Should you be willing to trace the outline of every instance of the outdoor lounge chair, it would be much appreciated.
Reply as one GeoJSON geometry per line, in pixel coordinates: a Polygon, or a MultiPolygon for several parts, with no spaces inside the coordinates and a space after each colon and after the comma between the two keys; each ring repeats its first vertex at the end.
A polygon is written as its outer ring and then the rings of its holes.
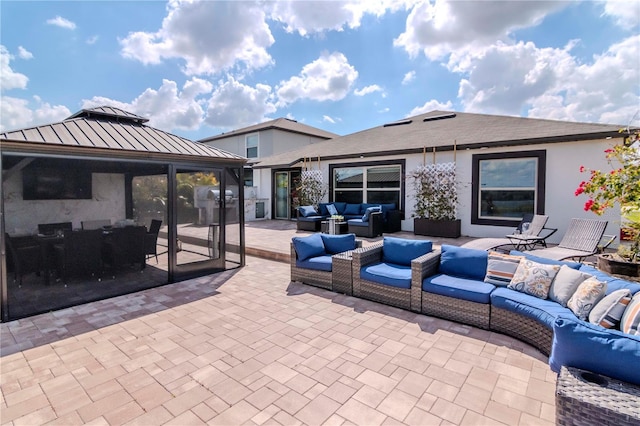
{"type": "MultiPolygon", "coordinates": [[[[599,246],[604,234],[608,221],[598,220],[573,218],[570,223],[568,228],[561,241],[557,246],[548,248],[525,251],[528,253],[541,257],[557,260],[573,259],[581,262],[587,257],[599,252],[599,246]]],[[[604,245],[605,248],[612,242],[614,238],[610,238],[604,245]]]]}
{"type": "Polygon", "coordinates": [[[513,249],[522,251],[531,250],[539,246],[547,248],[546,240],[557,231],[557,228],[548,228],[545,226],[548,220],[548,216],[544,215],[536,215],[526,214],[514,232],[514,233],[507,235],[503,238],[481,238],[473,240],[463,245],[462,247],[470,248],[489,251],[494,250],[508,252],[513,249]],[[522,228],[524,223],[529,223],[529,229],[524,232],[522,228]]]}

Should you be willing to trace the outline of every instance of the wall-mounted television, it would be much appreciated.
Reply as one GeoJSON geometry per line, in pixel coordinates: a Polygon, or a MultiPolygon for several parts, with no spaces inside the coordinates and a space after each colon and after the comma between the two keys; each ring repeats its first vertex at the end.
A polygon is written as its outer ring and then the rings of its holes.
{"type": "Polygon", "coordinates": [[[37,167],[23,169],[23,200],[51,200],[92,199],[92,175],[90,170],[69,168],[46,168],[37,167]]]}

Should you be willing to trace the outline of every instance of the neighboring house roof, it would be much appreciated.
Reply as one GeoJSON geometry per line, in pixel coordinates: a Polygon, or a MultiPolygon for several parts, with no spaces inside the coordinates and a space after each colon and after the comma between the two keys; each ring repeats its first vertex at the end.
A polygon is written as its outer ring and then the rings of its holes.
{"type": "Polygon", "coordinates": [[[198,140],[198,142],[205,143],[227,138],[230,137],[253,133],[261,131],[273,129],[312,136],[324,139],[331,139],[339,136],[339,135],[317,128],[300,123],[295,120],[284,118],[280,118],[235,130],[218,135],[198,140]]]}
{"type": "Polygon", "coordinates": [[[618,131],[621,126],[615,125],[584,123],[516,117],[442,111],[437,110],[348,135],[321,142],[292,151],[263,158],[253,168],[290,167],[306,158],[327,160],[390,155],[402,155],[420,153],[426,148],[427,152],[453,150],[455,146],[459,149],[589,140],[607,137],[620,137],[618,131]]]}
{"type": "Polygon", "coordinates": [[[111,158],[118,157],[142,157],[146,159],[161,159],[191,157],[190,160],[202,161],[208,159],[215,158],[245,162],[245,158],[211,146],[200,144],[190,140],[143,124],[147,119],[120,109],[105,106],[81,111],[60,122],[2,133],[0,135],[0,145],[3,151],[30,152],[61,155],[67,154],[103,156],[111,158]]]}

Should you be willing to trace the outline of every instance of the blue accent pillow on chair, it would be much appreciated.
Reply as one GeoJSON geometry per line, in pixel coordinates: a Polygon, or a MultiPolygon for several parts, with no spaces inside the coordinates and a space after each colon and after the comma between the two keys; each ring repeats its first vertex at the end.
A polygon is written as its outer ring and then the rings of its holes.
{"type": "Polygon", "coordinates": [[[314,216],[318,215],[317,211],[316,210],[313,206],[300,206],[299,208],[300,214],[304,217],[314,216]]]}
{"type": "Polygon", "coordinates": [[[313,257],[325,255],[325,248],[321,234],[313,234],[306,237],[293,237],[292,241],[299,260],[303,261],[313,257]]]}
{"type": "Polygon", "coordinates": [[[330,216],[338,215],[338,212],[336,208],[333,204],[327,204],[326,207],[328,212],[330,216]]]}
{"type": "Polygon", "coordinates": [[[368,222],[369,220],[370,214],[374,212],[381,212],[382,210],[383,209],[379,206],[375,206],[373,207],[368,207],[365,211],[364,216],[363,214],[362,221],[364,222],[368,222]]]}
{"type": "Polygon", "coordinates": [[[383,262],[406,266],[410,266],[412,260],[432,251],[432,242],[429,240],[414,240],[392,237],[384,237],[383,242],[383,262]]]}
{"type": "Polygon", "coordinates": [[[327,254],[335,254],[344,252],[350,250],[354,250],[356,247],[356,241],[355,234],[334,235],[326,234],[320,234],[327,254]]]}

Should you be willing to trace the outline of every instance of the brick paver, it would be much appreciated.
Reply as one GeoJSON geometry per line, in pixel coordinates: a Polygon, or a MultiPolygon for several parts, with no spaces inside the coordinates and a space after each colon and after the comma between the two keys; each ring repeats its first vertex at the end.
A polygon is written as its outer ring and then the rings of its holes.
{"type": "Polygon", "coordinates": [[[484,330],[412,313],[289,281],[288,264],[249,257],[245,268],[33,317],[1,325],[2,353],[0,360],[0,419],[3,424],[127,424],[131,425],[198,424],[224,425],[249,424],[365,424],[553,424],[555,375],[548,369],[546,357],[522,342],[484,330]]]}

